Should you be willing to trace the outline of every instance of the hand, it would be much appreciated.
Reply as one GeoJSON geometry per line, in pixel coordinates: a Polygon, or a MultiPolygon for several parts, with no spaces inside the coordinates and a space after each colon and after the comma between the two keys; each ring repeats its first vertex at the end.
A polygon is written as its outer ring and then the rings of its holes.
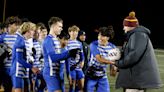
{"type": "Polygon", "coordinates": [[[71,57],[75,58],[77,53],[81,50],[78,48],[74,49],[71,49],[69,52],[70,57],[71,57]]]}
{"type": "Polygon", "coordinates": [[[110,67],[110,76],[111,76],[115,77],[117,74],[118,68],[116,66],[112,65],[110,67]]]}
{"type": "Polygon", "coordinates": [[[34,67],[32,67],[32,71],[34,74],[38,74],[40,71],[38,68],[34,67]]]}
{"type": "Polygon", "coordinates": [[[115,61],[110,61],[109,64],[115,65],[115,61]]]}
{"type": "Polygon", "coordinates": [[[7,50],[10,56],[12,54],[12,50],[13,49],[9,48],[7,50]]]}

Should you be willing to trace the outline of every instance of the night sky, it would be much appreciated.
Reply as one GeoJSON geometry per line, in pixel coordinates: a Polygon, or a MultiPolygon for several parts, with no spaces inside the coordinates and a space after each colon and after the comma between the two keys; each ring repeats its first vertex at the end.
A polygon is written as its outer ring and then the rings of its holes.
{"type": "MultiPolygon", "coordinates": [[[[64,21],[64,31],[66,31],[69,26],[74,24],[80,27],[80,29],[85,30],[87,34],[87,42],[89,43],[92,41],[97,39],[96,34],[94,30],[101,26],[104,26],[113,25],[115,32],[115,36],[113,40],[110,40],[117,45],[122,45],[124,37],[124,31],[121,29],[123,28],[122,23],[123,19],[127,16],[129,12],[133,10],[136,12],[136,16],[138,19],[140,24],[150,29],[151,33],[150,37],[154,46],[154,48],[164,48],[164,37],[162,33],[164,33],[164,5],[161,0],[102,0],[98,1],[92,0],[60,0],[7,0],[6,5],[6,17],[11,16],[18,16],[21,18],[27,18],[35,23],[40,22],[44,22],[47,26],[47,22],[51,16],[56,16],[61,17],[64,21]]],[[[3,0],[0,0],[0,21],[2,21],[3,11],[3,0]]]]}

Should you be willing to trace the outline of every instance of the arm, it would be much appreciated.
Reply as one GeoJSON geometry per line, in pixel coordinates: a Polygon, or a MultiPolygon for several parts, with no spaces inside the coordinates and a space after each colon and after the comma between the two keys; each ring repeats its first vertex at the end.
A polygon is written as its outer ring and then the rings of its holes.
{"type": "Polygon", "coordinates": [[[104,59],[101,55],[97,55],[95,56],[98,62],[99,61],[100,63],[111,64],[115,64],[113,63],[115,62],[104,59]]]}
{"type": "Polygon", "coordinates": [[[80,62],[84,62],[85,57],[84,54],[83,47],[81,43],[80,44],[80,50],[81,48],[80,55],[80,62]]]}
{"type": "Polygon", "coordinates": [[[60,54],[55,54],[54,50],[53,52],[49,52],[48,54],[49,54],[51,59],[52,59],[53,62],[56,62],[67,59],[69,56],[69,51],[64,52],[60,54]]]}
{"type": "Polygon", "coordinates": [[[16,61],[17,61],[21,64],[26,68],[30,68],[31,70],[32,66],[32,65],[26,62],[26,61],[23,56],[24,54],[22,53],[25,53],[25,47],[24,47],[19,44],[20,45],[16,47],[16,61]]]}
{"type": "Polygon", "coordinates": [[[131,38],[133,39],[129,39],[127,46],[128,46],[128,51],[129,51],[126,56],[125,56],[120,60],[116,62],[116,66],[120,68],[127,68],[132,66],[139,62],[140,57],[142,56],[146,48],[147,48],[146,45],[148,43],[147,41],[147,37],[146,35],[142,33],[142,34],[138,32],[139,33],[135,33],[131,38]]]}
{"type": "Polygon", "coordinates": [[[80,55],[80,67],[83,68],[84,64],[84,62],[85,58],[83,48],[81,43],[81,47],[80,50],[81,48],[80,55]]]}
{"type": "Polygon", "coordinates": [[[90,50],[89,46],[87,46],[88,50],[87,55],[87,61],[89,61],[90,55],[90,50]]]}
{"type": "Polygon", "coordinates": [[[84,66],[84,61],[82,62],[80,62],[80,67],[83,68],[84,66]]]}
{"type": "Polygon", "coordinates": [[[68,58],[69,54],[69,51],[64,52],[60,54],[56,54],[54,50],[54,44],[52,39],[50,38],[51,39],[46,39],[44,43],[43,42],[43,47],[46,49],[47,53],[47,55],[49,55],[52,61],[53,62],[57,62],[61,60],[63,60],[67,58],[68,58]]]}
{"type": "Polygon", "coordinates": [[[100,54],[99,50],[98,50],[96,45],[92,43],[90,46],[90,50],[91,52],[98,62],[108,64],[113,64],[113,62],[103,58],[100,54]]]}

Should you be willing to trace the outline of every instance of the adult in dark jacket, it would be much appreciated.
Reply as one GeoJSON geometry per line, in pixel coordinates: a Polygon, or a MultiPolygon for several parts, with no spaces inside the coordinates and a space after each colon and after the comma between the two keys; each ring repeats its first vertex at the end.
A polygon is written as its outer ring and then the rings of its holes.
{"type": "Polygon", "coordinates": [[[144,91],[148,88],[157,88],[161,87],[161,82],[158,68],[157,61],[155,56],[153,47],[150,38],[149,40],[150,30],[142,26],[139,26],[139,24],[137,19],[135,16],[135,12],[130,12],[128,17],[125,18],[123,24],[124,28],[127,38],[123,47],[123,51],[121,59],[117,62],[116,63],[117,68],[118,66],[119,72],[116,82],[116,88],[120,88],[120,87],[124,88],[124,91],[127,92],[146,92],[144,91]]]}
{"type": "Polygon", "coordinates": [[[85,73],[85,72],[87,68],[88,61],[89,59],[88,60],[89,56],[89,52],[90,52],[88,44],[86,42],[86,35],[85,31],[81,30],[80,30],[78,34],[78,40],[82,43],[84,54],[85,59],[84,62],[83,72],[85,73]]]}

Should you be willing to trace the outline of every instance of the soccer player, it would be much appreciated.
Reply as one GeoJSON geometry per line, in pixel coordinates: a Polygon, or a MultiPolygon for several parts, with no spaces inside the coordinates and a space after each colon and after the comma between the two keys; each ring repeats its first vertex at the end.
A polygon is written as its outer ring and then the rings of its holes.
{"type": "Polygon", "coordinates": [[[113,61],[110,61],[110,57],[109,56],[108,51],[114,48],[116,48],[116,46],[110,42],[109,41],[113,36],[112,37],[113,29],[112,27],[107,28],[109,27],[102,27],[100,28],[99,29],[98,39],[97,41],[93,41],[90,45],[90,53],[91,53],[89,62],[87,72],[86,74],[87,78],[87,92],[94,92],[94,91],[96,87],[97,92],[110,92],[110,89],[108,79],[106,73],[106,69],[108,64],[114,64],[113,61]]]}
{"type": "Polygon", "coordinates": [[[60,69],[60,61],[63,60],[67,59],[69,57],[75,57],[76,53],[77,53],[78,49],[69,50],[68,52],[68,50],[65,52],[61,53],[61,47],[60,42],[57,36],[57,35],[61,35],[60,34],[63,29],[62,26],[63,28],[63,20],[61,18],[57,17],[51,17],[49,21],[48,22],[50,30],[48,36],[44,39],[43,46],[44,63],[43,76],[46,82],[48,90],[48,92],[61,92],[61,88],[62,89],[60,85],[61,85],[59,73],[60,69]]]}
{"type": "Polygon", "coordinates": [[[76,89],[79,89],[80,92],[83,92],[84,84],[84,74],[82,70],[84,63],[84,57],[83,48],[81,42],[77,40],[78,33],[80,29],[75,25],[72,26],[68,28],[68,32],[70,36],[70,38],[68,44],[67,49],[72,50],[70,49],[78,48],[82,50],[77,54],[75,59],[71,58],[68,59],[69,63],[70,63],[67,69],[68,72],[69,70],[69,74],[67,74],[69,79],[70,85],[70,92],[74,92],[75,91],[76,84],[78,84],[77,88],[76,89]]]}
{"type": "Polygon", "coordinates": [[[8,54],[7,57],[6,55],[4,61],[0,61],[4,63],[4,68],[3,68],[5,72],[3,72],[5,73],[1,75],[3,75],[3,80],[2,78],[3,83],[2,83],[4,87],[5,91],[6,92],[11,92],[12,88],[12,83],[11,79],[10,72],[12,57],[12,49],[17,37],[16,32],[20,25],[21,21],[18,17],[14,16],[10,16],[12,17],[8,17],[6,21],[7,32],[3,33],[0,38],[0,44],[3,44],[7,46],[7,50],[8,54]]]}
{"type": "Polygon", "coordinates": [[[33,76],[33,90],[37,91],[38,92],[44,92],[45,88],[46,88],[46,84],[44,79],[43,76],[43,72],[44,62],[43,53],[42,44],[44,40],[47,35],[47,29],[45,25],[41,22],[40,22],[36,24],[36,31],[35,33],[33,42],[34,48],[36,52],[35,57],[34,55],[35,59],[34,66],[39,68],[40,72],[39,74],[33,76]]]}
{"type": "Polygon", "coordinates": [[[47,35],[48,33],[47,29],[44,23],[40,22],[36,24],[37,26],[37,31],[39,38],[38,36],[38,40],[42,46],[43,41],[47,35]]]}
{"type": "Polygon", "coordinates": [[[28,51],[27,49],[27,45],[26,41],[31,38],[32,38],[33,35],[36,28],[36,25],[34,23],[28,22],[24,22],[20,27],[20,28],[17,34],[17,39],[14,45],[12,52],[13,53],[12,56],[12,64],[10,73],[12,77],[13,86],[15,91],[16,92],[23,92],[23,88],[25,87],[24,84],[25,80],[28,80],[29,76],[29,69],[31,69],[34,74],[35,72],[35,74],[39,72],[39,69],[32,66],[28,60],[27,58],[28,54],[27,56],[28,51]]]}
{"type": "MultiPolygon", "coordinates": [[[[67,51],[67,48],[66,48],[68,43],[68,40],[69,40],[69,35],[67,33],[63,32],[59,35],[60,43],[61,43],[61,52],[64,52],[67,51]]],[[[62,92],[65,92],[65,86],[64,86],[64,69],[65,68],[64,65],[68,65],[68,62],[65,62],[66,60],[62,60],[62,61],[60,61],[60,74],[59,75],[60,75],[61,88],[62,88],[62,92]],[[67,64],[64,64],[67,63],[67,64]]]]}

